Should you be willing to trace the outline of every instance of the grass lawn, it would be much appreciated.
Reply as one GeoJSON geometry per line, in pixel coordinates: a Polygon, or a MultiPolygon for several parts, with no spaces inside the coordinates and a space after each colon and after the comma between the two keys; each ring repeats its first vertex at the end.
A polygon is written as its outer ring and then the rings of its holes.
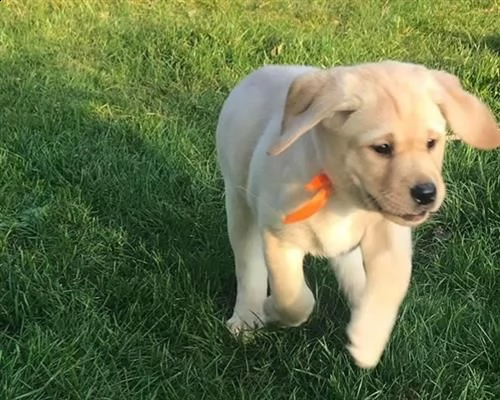
{"type": "Polygon", "coordinates": [[[389,346],[379,366],[371,372],[357,370],[344,349],[347,308],[324,262],[308,260],[307,273],[319,304],[310,322],[297,329],[260,331],[250,342],[234,340],[224,326],[233,305],[235,286],[232,256],[226,234],[221,177],[215,161],[214,136],[217,116],[226,94],[247,73],[265,63],[298,63],[327,65],[389,58],[423,63],[458,74],[467,88],[482,97],[500,118],[500,5],[499,1],[383,0],[190,0],[138,1],[5,0],[0,2],[0,400],[132,399],[412,399],[500,399],[500,153],[476,151],[451,142],[446,161],[447,201],[436,217],[417,230],[413,282],[389,346]]]}

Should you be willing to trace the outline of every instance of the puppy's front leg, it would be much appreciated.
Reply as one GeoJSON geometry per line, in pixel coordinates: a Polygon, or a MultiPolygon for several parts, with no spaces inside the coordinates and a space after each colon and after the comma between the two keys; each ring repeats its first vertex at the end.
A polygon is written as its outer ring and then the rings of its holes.
{"type": "Polygon", "coordinates": [[[412,257],[411,229],[384,220],[366,232],[361,244],[366,273],[366,287],[358,305],[353,311],[347,334],[350,340],[348,348],[358,366],[364,368],[371,368],[377,365],[391,334],[401,304],[407,292],[411,275],[412,257]]]}
{"type": "Polygon", "coordinates": [[[263,234],[266,262],[269,274],[271,294],[266,300],[264,306],[264,310],[268,321],[273,322],[278,322],[286,326],[298,326],[308,319],[314,307],[315,301],[313,294],[305,282],[303,270],[303,259],[305,254],[303,250],[289,243],[282,241],[271,232],[267,231],[263,234]]]}

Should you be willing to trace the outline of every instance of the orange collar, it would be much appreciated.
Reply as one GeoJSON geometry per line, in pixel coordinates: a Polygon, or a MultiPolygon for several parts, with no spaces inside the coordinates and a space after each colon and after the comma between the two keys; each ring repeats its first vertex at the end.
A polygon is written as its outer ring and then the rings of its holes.
{"type": "Polygon", "coordinates": [[[294,211],[288,214],[283,217],[283,223],[288,224],[301,221],[306,219],[317,213],[320,209],[324,207],[327,202],[329,197],[333,190],[333,184],[329,177],[325,173],[321,173],[316,175],[305,185],[305,189],[309,192],[317,191],[312,198],[299,207],[294,211]]]}

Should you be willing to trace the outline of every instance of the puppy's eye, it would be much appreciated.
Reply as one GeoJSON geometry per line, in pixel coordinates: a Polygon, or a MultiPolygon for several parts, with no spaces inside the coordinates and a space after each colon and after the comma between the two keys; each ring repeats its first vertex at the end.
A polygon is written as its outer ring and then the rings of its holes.
{"type": "Polygon", "coordinates": [[[377,145],[372,145],[371,148],[377,153],[386,156],[391,156],[393,152],[393,146],[387,143],[383,143],[385,144],[377,145]]]}
{"type": "Polygon", "coordinates": [[[428,139],[427,144],[427,149],[430,150],[434,148],[436,144],[436,139],[428,139]]]}

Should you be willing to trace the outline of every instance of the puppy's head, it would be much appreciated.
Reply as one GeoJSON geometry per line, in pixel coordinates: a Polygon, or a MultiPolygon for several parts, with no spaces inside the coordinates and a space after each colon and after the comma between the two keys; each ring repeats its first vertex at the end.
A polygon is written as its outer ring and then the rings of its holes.
{"type": "Polygon", "coordinates": [[[388,61],[348,67],[340,67],[308,73],[297,78],[289,89],[285,107],[280,138],[268,151],[273,156],[284,151],[305,133],[312,134],[320,162],[328,174],[342,182],[344,187],[350,187],[366,208],[380,212],[396,223],[412,226],[419,224],[440,207],[445,195],[445,186],[441,175],[447,126],[466,143],[480,149],[491,149],[500,146],[500,134],[493,116],[484,103],[463,89],[456,77],[443,71],[431,70],[419,65],[388,61]]]}

